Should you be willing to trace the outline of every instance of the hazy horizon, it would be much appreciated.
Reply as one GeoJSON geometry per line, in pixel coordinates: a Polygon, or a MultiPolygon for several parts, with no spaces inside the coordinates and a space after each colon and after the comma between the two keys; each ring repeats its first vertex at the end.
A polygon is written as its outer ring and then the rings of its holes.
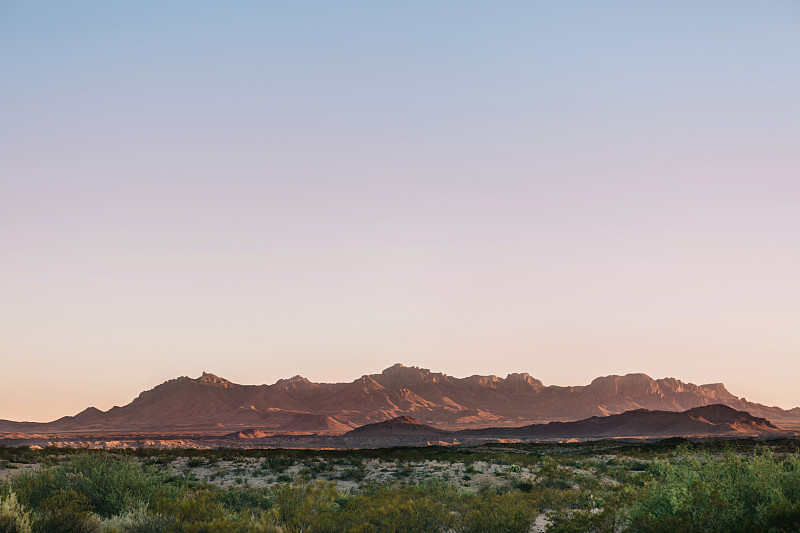
{"type": "Polygon", "coordinates": [[[177,376],[211,372],[238,383],[261,384],[300,374],[314,381],[349,381],[400,362],[455,376],[527,372],[548,385],[585,385],[597,376],[640,372],[699,384],[722,381],[733,394],[767,405],[800,406],[800,305],[800,3],[678,2],[655,6],[634,2],[399,4],[168,3],[40,2],[8,1],[0,5],[0,385],[0,419],[40,421],[130,402],[138,393],[177,376]]]}

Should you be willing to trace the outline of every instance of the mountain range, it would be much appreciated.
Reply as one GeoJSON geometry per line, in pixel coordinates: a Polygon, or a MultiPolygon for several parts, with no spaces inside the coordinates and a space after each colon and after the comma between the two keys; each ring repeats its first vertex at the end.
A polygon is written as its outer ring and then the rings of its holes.
{"type": "Polygon", "coordinates": [[[33,433],[117,432],[126,433],[156,433],[177,432],[213,435],[221,435],[236,429],[252,429],[267,433],[284,432],[314,432],[322,434],[341,434],[363,425],[406,416],[447,431],[492,427],[517,427],[554,421],[567,422],[622,413],[641,409],[678,412],[713,404],[722,404],[789,428],[800,427],[800,408],[786,410],[751,402],[733,395],[721,383],[697,385],[671,378],[653,379],[643,373],[600,377],[583,386],[548,386],[526,373],[510,374],[504,378],[493,376],[474,376],[459,378],[421,368],[397,364],[378,374],[365,375],[350,383],[315,383],[299,376],[280,380],[271,385],[240,385],[206,372],[198,378],[181,377],[170,380],[142,393],[129,404],[104,411],[91,407],[74,416],[69,416],[47,423],[0,421],[0,432],[33,433]]]}
{"type": "Polygon", "coordinates": [[[554,422],[516,427],[495,427],[449,431],[424,424],[413,418],[404,416],[381,422],[368,424],[352,430],[338,437],[329,437],[327,442],[333,443],[332,439],[339,439],[343,445],[358,447],[443,444],[480,444],[490,442],[517,442],[574,439],[696,437],[769,437],[786,436],[787,432],[766,420],[721,404],[714,404],[679,412],[641,409],[613,415],[592,417],[584,420],[569,422],[554,422]]]}
{"type": "Polygon", "coordinates": [[[623,436],[630,437],[705,436],[743,436],[754,435],[765,436],[786,432],[764,418],[755,417],[749,413],[737,410],[723,404],[712,404],[679,412],[669,411],[652,411],[645,409],[639,409],[618,414],[605,416],[597,416],[582,420],[570,422],[550,422],[546,424],[535,424],[514,428],[503,427],[463,430],[457,433],[463,436],[472,436],[491,435],[495,437],[506,436],[520,438],[598,438],[623,436]]]}

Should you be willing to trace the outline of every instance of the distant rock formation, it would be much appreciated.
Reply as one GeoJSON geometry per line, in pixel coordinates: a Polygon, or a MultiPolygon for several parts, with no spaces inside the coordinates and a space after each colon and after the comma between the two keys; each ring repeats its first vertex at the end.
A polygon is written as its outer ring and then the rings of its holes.
{"type": "Polygon", "coordinates": [[[272,385],[240,385],[206,372],[200,378],[178,377],[142,393],[130,404],[105,411],[89,408],[78,414],[47,423],[0,421],[0,432],[46,434],[89,431],[222,435],[232,431],[253,428],[268,432],[302,431],[332,434],[344,433],[356,427],[404,416],[412,417],[421,423],[449,430],[495,427],[515,427],[552,421],[567,422],[643,409],[654,411],[684,411],[713,404],[722,404],[789,428],[800,427],[800,408],[786,410],[750,402],[732,395],[722,384],[695,385],[670,378],[655,380],[644,374],[598,377],[588,385],[571,387],[549,386],[525,373],[510,374],[505,378],[494,376],[475,376],[457,378],[425,369],[397,364],[378,374],[365,375],[349,383],[314,383],[300,376],[280,380],[272,385]]]}
{"type": "Polygon", "coordinates": [[[340,435],[316,436],[277,435],[258,430],[240,431],[229,436],[238,441],[248,441],[249,446],[352,447],[424,446],[433,445],[472,445],[496,442],[527,442],[580,439],[635,438],[659,439],[669,437],[705,438],[709,437],[740,438],[789,436],[790,434],[766,420],[720,404],[713,404],[680,412],[639,409],[613,415],[591,417],[580,421],[535,424],[518,427],[492,427],[454,431],[449,431],[424,424],[412,417],[401,416],[382,422],[367,424],[340,435]]]}
{"type": "Polygon", "coordinates": [[[694,408],[681,412],[640,409],[617,414],[571,422],[554,422],[530,425],[517,428],[487,428],[461,431],[457,434],[462,437],[473,437],[484,436],[526,438],[598,438],[621,437],[721,436],[732,437],[774,436],[786,432],[763,418],[754,417],[748,413],[736,410],[724,405],[717,404],[694,408]]]}
{"type": "Polygon", "coordinates": [[[414,418],[404,416],[400,416],[386,421],[365,425],[357,428],[345,433],[345,437],[356,437],[393,436],[427,436],[434,437],[451,434],[451,432],[423,424],[414,418]]]}

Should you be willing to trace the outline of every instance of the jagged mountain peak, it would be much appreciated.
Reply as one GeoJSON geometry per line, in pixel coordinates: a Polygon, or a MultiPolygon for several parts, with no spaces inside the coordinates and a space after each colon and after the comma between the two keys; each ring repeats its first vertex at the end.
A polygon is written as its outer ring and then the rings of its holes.
{"type": "Polygon", "coordinates": [[[390,377],[394,376],[399,377],[401,376],[406,377],[426,377],[432,375],[432,372],[428,369],[415,366],[406,366],[400,363],[397,363],[383,370],[380,374],[380,376],[385,376],[390,377]]]}
{"type": "Polygon", "coordinates": [[[591,383],[591,385],[614,382],[615,383],[653,383],[656,381],[648,375],[643,373],[629,373],[622,375],[615,375],[615,374],[604,376],[600,376],[594,379],[591,383]]]}
{"type": "MultiPolygon", "coordinates": [[[[706,390],[713,391],[721,395],[732,396],[730,392],[728,391],[723,383],[711,383],[707,384],[700,385],[701,388],[706,390]]],[[[741,399],[744,400],[744,398],[741,399]]]]}
{"type": "MultiPolygon", "coordinates": [[[[389,367],[388,367],[381,372],[383,374],[390,374],[399,372],[403,372],[404,370],[410,368],[400,363],[395,363],[395,364],[389,367]]],[[[410,367],[413,368],[417,368],[415,367],[410,367]]]]}
{"type": "Polygon", "coordinates": [[[200,377],[195,380],[196,382],[204,385],[208,385],[221,387],[226,388],[234,386],[234,384],[228,380],[211,373],[208,373],[204,371],[200,377]]]}
{"type": "Polygon", "coordinates": [[[308,379],[300,375],[296,375],[292,377],[287,379],[281,379],[276,382],[276,385],[309,384],[312,383],[308,379]]]}
{"type": "Polygon", "coordinates": [[[530,385],[538,389],[544,388],[544,384],[538,379],[532,377],[528,372],[524,372],[522,373],[509,373],[505,378],[507,382],[511,383],[515,383],[522,382],[530,385]]]}
{"type": "Polygon", "coordinates": [[[411,387],[415,384],[422,383],[435,383],[446,377],[442,374],[432,372],[428,369],[415,366],[406,366],[398,363],[377,374],[367,376],[379,383],[383,386],[391,388],[406,387],[411,387]]]}

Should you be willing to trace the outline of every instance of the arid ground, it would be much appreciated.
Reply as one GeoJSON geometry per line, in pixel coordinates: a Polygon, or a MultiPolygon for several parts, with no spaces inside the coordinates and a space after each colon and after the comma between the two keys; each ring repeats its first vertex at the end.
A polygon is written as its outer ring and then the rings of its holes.
{"type": "Polygon", "coordinates": [[[109,451],[48,448],[0,447],[0,523],[7,531],[66,531],[109,532],[192,531],[264,532],[337,531],[546,532],[757,531],[764,525],[777,532],[797,531],[800,521],[800,441],[784,439],[689,442],[679,438],[641,444],[607,441],[558,444],[499,444],[470,447],[389,448],[354,450],[247,450],[145,449],[109,451]]]}

